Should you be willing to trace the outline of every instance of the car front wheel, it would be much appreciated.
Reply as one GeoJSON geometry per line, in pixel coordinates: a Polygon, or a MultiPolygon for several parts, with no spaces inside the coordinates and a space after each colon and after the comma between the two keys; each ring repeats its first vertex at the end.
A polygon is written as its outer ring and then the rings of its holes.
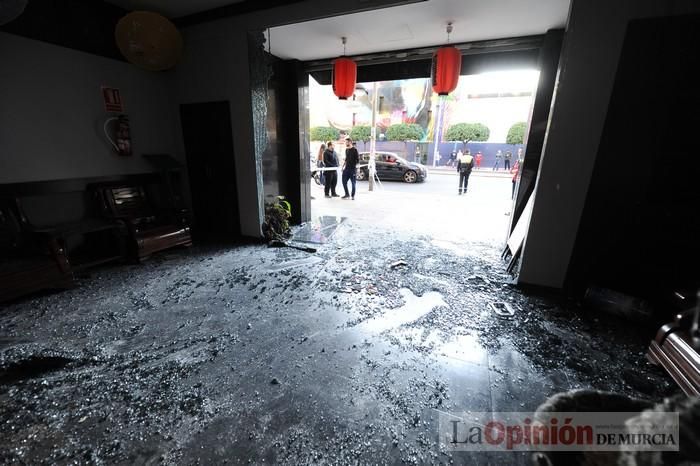
{"type": "Polygon", "coordinates": [[[367,174],[364,170],[360,169],[358,171],[357,169],[356,178],[357,180],[362,181],[368,178],[367,174]]]}
{"type": "Polygon", "coordinates": [[[415,183],[417,179],[417,175],[415,171],[411,170],[409,170],[405,172],[403,176],[403,180],[407,183],[415,183]]]}

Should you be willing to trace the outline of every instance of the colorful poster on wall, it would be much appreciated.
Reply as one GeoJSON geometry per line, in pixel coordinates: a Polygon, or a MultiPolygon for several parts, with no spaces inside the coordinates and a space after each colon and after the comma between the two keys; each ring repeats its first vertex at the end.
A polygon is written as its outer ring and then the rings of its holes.
{"type": "Polygon", "coordinates": [[[121,98],[119,89],[106,87],[102,86],[102,93],[106,112],[110,112],[123,113],[123,103],[121,98]]]}

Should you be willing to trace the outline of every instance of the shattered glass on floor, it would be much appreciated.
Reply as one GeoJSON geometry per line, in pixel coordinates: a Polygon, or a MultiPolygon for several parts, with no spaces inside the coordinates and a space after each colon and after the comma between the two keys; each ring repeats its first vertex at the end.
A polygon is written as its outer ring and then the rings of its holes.
{"type": "Polygon", "coordinates": [[[324,244],[328,242],[337,229],[346,219],[345,217],[324,215],[312,221],[303,224],[293,229],[291,241],[296,242],[319,244],[324,244]]]}
{"type": "Polygon", "coordinates": [[[6,306],[0,313],[0,463],[115,463],[212,464],[227,463],[432,464],[527,464],[527,454],[451,453],[437,438],[438,411],[532,411],[551,394],[574,388],[597,388],[655,400],[677,390],[665,374],[647,363],[643,354],[651,337],[645,329],[601,315],[588,315],[574,303],[562,303],[526,296],[509,284],[495,244],[469,243],[469,254],[457,254],[427,237],[360,227],[347,220],[316,253],[252,245],[231,249],[192,248],[156,256],[147,263],[99,269],[72,290],[28,299],[6,306]],[[488,304],[493,301],[507,302],[516,311],[512,319],[495,316],[488,304]]]}

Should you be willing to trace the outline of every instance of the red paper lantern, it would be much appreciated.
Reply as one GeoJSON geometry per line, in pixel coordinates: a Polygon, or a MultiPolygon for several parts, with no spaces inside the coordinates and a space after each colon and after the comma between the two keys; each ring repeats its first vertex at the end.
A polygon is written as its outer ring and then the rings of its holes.
{"type": "Polygon", "coordinates": [[[457,86],[461,70],[461,64],[462,60],[461,53],[456,47],[441,47],[433,54],[432,69],[432,90],[440,95],[447,95],[453,91],[457,86]]]}
{"type": "Polygon", "coordinates": [[[340,100],[345,100],[354,94],[357,78],[357,66],[355,62],[348,58],[342,57],[334,60],[333,65],[332,86],[335,94],[340,100]]]}

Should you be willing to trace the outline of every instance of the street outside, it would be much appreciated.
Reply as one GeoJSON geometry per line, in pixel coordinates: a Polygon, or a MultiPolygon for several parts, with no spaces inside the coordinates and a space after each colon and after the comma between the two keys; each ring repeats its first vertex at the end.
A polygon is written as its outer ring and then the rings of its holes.
{"type": "MultiPolygon", "coordinates": [[[[458,195],[459,178],[456,170],[447,168],[434,169],[428,168],[429,174],[426,181],[412,184],[396,181],[385,181],[380,184],[375,183],[375,191],[369,192],[367,181],[357,181],[357,193],[354,201],[337,198],[324,198],[323,187],[312,182],[312,213],[314,217],[329,215],[346,217],[357,224],[369,224],[395,230],[427,235],[443,245],[456,247],[465,242],[491,243],[498,248],[505,242],[510,217],[508,215],[511,209],[511,176],[503,171],[495,173],[490,170],[474,171],[469,181],[468,194],[458,195]]],[[[341,197],[344,193],[340,180],[336,191],[341,197]]]]}

